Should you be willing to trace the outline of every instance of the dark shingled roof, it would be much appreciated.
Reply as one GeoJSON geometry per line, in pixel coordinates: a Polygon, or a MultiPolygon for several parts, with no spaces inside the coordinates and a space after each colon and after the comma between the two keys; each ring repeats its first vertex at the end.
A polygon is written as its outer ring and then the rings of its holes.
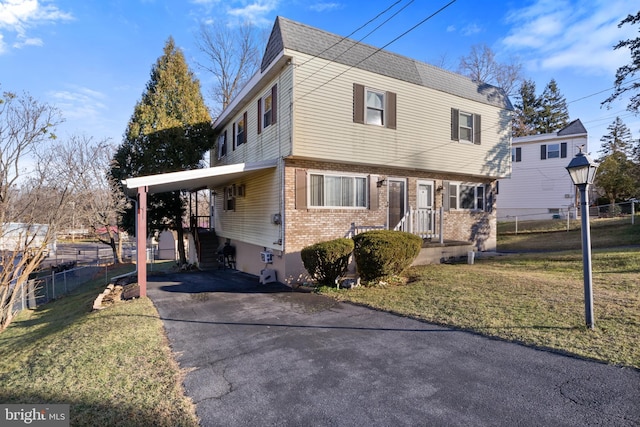
{"type": "Polygon", "coordinates": [[[512,110],[512,104],[502,89],[487,84],[475,82],[464,76],[384,50],[349,39],[281,17],[277,17],[264,54],[261,68],[263,72],[284,48],[342,64],[437,90],[464,98],[512,110]]]}
{"type": "Polygon", "coordinates": [[[587,130],[586,129],[581,122],[579,118],[570,123],[565,127],[557,132],[557,136],[563,136],[581,134],[586,134],[587,130]]]}

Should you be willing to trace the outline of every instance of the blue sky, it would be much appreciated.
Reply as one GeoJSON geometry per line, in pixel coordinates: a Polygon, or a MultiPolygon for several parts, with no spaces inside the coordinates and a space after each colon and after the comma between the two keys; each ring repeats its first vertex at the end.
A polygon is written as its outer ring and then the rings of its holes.
{"type": "MultiPolygon", "coordinates": [[[[195,63],[204,61],[196,46],[196,33],[201,23],[217,21],[233,25],[246,18],[268,31],[278,15],[345,36],[393,4],[395,0],[29,0],[0,0],[0,90],[26,91],[38,99],[57,106],[66,120],[57,132],[60,138],[81,134],[120,143],[128,121],[149,79],[151,67],[160,55],[168,37],[172,36],[184,52],[190,67],[200,78],[206,100],[211,77],[199,69],[195,63]]],[[[638,6],[627,0],[588,0],[584,1],[552,0],[498,0],[492,1],[458,0],[386,48],[391,51],[456,71],[460,57],[468,54],[472,45],[485,44],[491,47],[501,61],[516,59],[524,65],[524,75],[535,81],[539,94],[553,77],[568,102],[571,119],[581,118],[590,135],[590,151],[595,155],[600,147],[600,139],[616,116],[620,116],[636,138],[640,137],[640,118],[626,112],[626,102],[616,102],[608,110],[599,105],[611,93],[616,69],[631,62],[629,51],[611,49],[618,41],[638,36],[638,28],[627,25],[620,29],[616,26],[626,15],[638,13],[638,6]]],[[[447,4],[450,0],[400,0],[393,10],[407,9],[362,41],[378,47],[385,45],[447,4]]],[[[381,20],[351,37],[359,40],[381,20]]]]}

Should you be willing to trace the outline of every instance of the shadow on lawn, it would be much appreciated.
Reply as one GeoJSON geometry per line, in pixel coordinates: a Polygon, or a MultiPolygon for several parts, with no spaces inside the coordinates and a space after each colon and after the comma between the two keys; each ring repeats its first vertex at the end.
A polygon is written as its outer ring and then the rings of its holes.
{"type": "Polygon", "coordinates": [[[0,401],[4,404],[21,404],[25,405],[38,404],[70,404],[70,426],[129,426],[144,427],[149,426],[166,427],[194,425],[183,421],[188,417],[178,408],[168,408],[146,407],[134,399],[124,405],[122,401],[112,404],[107,401],[89,398],[81,398],[71,399],[63,393],[55,394],[48,393],[44,394],[24,391],[13,393],[5,390],[0,392],[0,401]]]}

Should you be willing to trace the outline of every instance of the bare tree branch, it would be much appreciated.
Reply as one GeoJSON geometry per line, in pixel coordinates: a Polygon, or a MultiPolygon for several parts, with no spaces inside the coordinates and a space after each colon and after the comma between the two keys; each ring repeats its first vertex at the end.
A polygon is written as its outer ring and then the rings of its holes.
{"type": "Polygon", "coordinates": [[[260,60],[259,39],[256,28],[249,22],[245,22],[239,27],[233,29],[220,23],[209,25],[201,25],[196,41],[198,47],[207,60],[197,64],[202,69],[209,72],[215,77],[217,82],[212,89],[214,101],[224,109],[242,87],[253,75],[258,70],[260,60]]]}

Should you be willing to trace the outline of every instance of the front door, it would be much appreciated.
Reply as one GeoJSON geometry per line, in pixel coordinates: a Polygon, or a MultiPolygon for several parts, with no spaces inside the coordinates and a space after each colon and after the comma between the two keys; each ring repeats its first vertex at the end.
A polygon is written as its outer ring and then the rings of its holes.
{"type": "Polygon", "coordinates": [[[422,209],[431,210],[433,207],[433,181],[418,181],[417,209],[422,209]]]}
{"type": "Polygon", "coordinates": [[[396,227],[403,218],[406,212],[406,183],[404,179],[388,179],[388,228],[392,230],[396,227]]]}

